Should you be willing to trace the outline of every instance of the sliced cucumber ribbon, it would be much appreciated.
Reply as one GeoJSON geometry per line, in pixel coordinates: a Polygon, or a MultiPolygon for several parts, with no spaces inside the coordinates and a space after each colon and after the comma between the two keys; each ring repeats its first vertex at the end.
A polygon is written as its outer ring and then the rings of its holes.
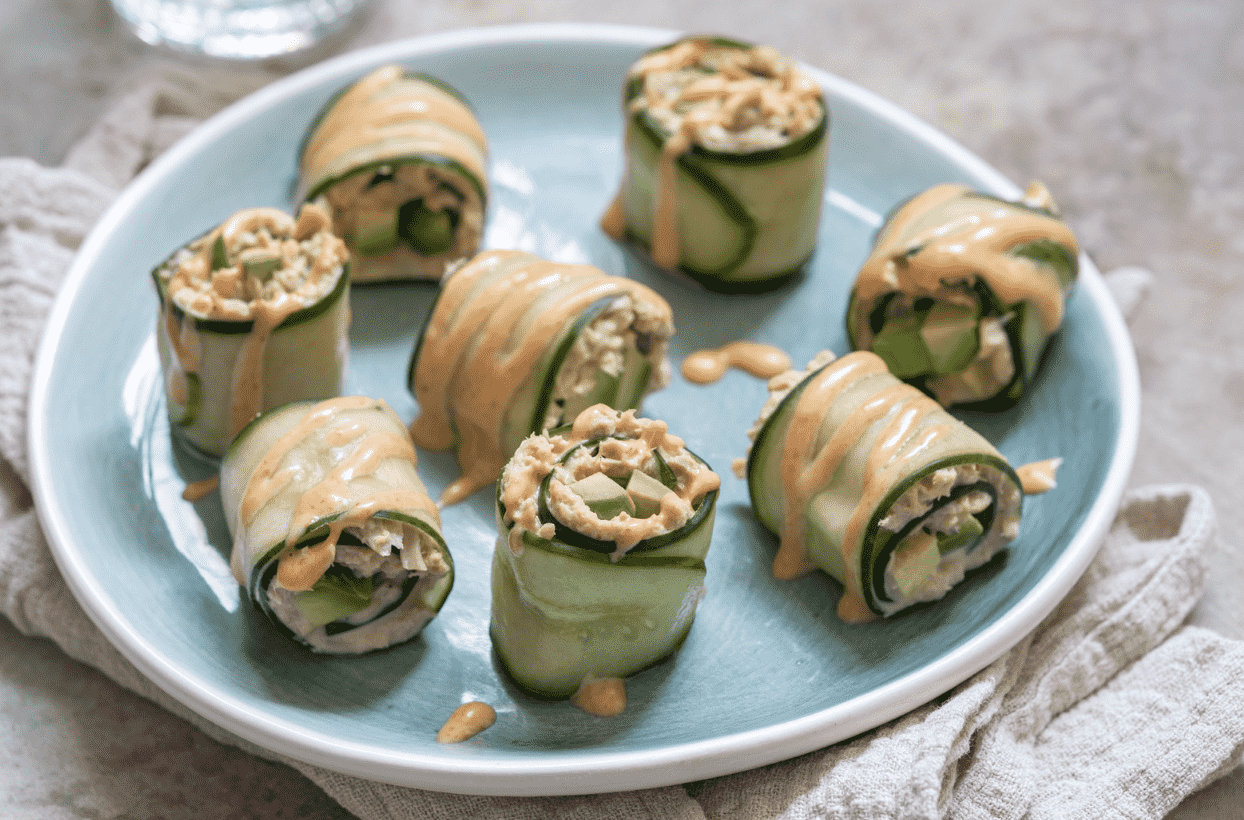
{"type": "Polygon", "coordinates": [[[815,249],[827,161],[829,116],[819,87],[771,49],[722,38],[691,37],[649,52],[632,67],[624,97],[627,119],[624,142],[627,164],[619,192],[600,224],[612,237],[632,240],[647,250],[658,266],[682,271],[709,289],[730,292],[762,291],[779,286],[802,270],[815,249]],[[785,123],[779,130],[770,124],[777,119],[785,123]],[[668,102],[673,91],[680,95],[676,103],[668,102]]]}
{"type": "Polygon", "coordinates": [[[440,516],[417,472],[415,451],[401,420],[384,402],[355,396],[314,403],[296,403],[267,412],[240,432],[222,461],[221,496],[235,547],[231,566],[255,605],[284,634],[323,653],[360,653],[412,639],[440,609],[453,584],[453,561],[440,531],[440,516]]]}
{"type": "Polygon", "coordinates": [[[837,611],[844,620],[861,621],[897,612],[913,604],[942,597],[970,569],[981,565],[1017,536],[1023,492],[1014,470],[990,443],[916,389],[899,381],[876,354],[858,351],[831,362],[819,357],[762,422],[749,454],[746,472],[753,506],[760,522],[781,539],[773,573],[787,579],[820,567],[845,585],[837,611]]]}
{"type": "Polygon", "coordinates": [[[355,281],[377,281],[410,278],[439,280],[449,263],[475,253],[482,238],[488,193],[487,180],[488,147],[485,133],[463,97],[441,81],[425,75],[408,73],[398,65],[379,67],[331,99],[311,125],[300,152],[300,201],[320,199],[331,209],[338,232],[355,256],[355,281]]]}
{"type": "Polygon", "coordinates": [[[408,386],[421,409],[410,429],[417,445],[431,450],[456,449],[463,476],[444,492],[440,502],[451,505],[496,480],[501,469],[525,437],[569,420],[587,405],[602,402],[621,409],[638,408],[644,395],[668,383],[670,370],[665,353],[674,328],[669,303],[649,288],[628,278],[609,276],[594,266],[554,263],[520,251],[483,251],[444,280],[415,348],[408,373],[408,386]]]}
{"type": "MultiPolygon", "coordinates": [[[[573,425],[525,440],[502,474],[497,497],[498,541],[493,555],[492,641],[508,673],[524,690],[541,698],[570,697],[587,678],[626,677],[662,660],[677,649],[688,633],[703,587],[719,482],[709,466],[692,454],[659,422],[597,405],[583,412],[573,425]],[[604,481],[633,496],[636,514],[597,515],[595,491],[575,487],[593,477],[608,476],[604,481]],[[638,515],[654,497],[658,506],[638,515]]],[[[618,494],[605,487],[600,495],[618,494]]]]}
{"type": "Polygon", "coordinates": [[[955,185],[938,185],[904,203],[890,215],[878,233],[873,252],[860,270],[848,307],[847,330],[853,348],[871,350],[884,358],[894,374],[932,395],[944,405],[990,411],[1004,409],[1016,403],[1035,376],[1048,341],[1061,322],[1067,295],[1078,273],[1078,245],[1069,227],[1056,216],[1046,188],[1034,182],[1021,202],[1009,202],[955,185]]]}
{"type": "Polygon", "coordinates": [[[168,413],[173,429],[191,446],[212,457],[221,455],[235,433],[260,412],[293,401],[330,398],[340,393],[344,372],[350,315],[348,298],[350,275],[347,250],[331,232],[328,215],[318,206],[306,205],[296,218],[275,208],[251,208],[237,212],[219,226],[181,247],[151,272],[161,304],[156,339],[164,375],[168,413]]]}

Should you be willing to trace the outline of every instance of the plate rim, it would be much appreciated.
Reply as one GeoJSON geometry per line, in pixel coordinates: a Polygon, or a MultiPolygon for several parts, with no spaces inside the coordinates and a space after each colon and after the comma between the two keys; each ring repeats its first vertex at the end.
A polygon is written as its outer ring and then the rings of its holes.
{"type": "MultiPolygon", "coordinates": [[[[529,796],[568,795],[657,787],[714,777],[792,758],[872,729],[914,709],[979,672],[1019,642],[1053,610],[1092,562],[1122,498],[1138,444],[1140,399],[1137,359],[1123,318],[1093,262],[1082,252],[1079,286],[1092,301],[1108,339],[1117,372],[1120,420],[1112,459],[1095,502],[1060,557],[1032,590],[982,631],[932,663],[855,698],[807,716],[721,737],[641,751],[496,761],[379,749],[305,730],[264,713],[203,682],[163,656],[130,625],[82,561],[55,493],[46,418],[53,364],[74,300],[106,241],[165,172],[259,110],[310,87],[379,64],[435,52],[523,43],[615,44],[641,47],[658,45],[681,36],[679,31],[650,27],[571,23],[535,23],[463,29],[407,38],[348,52],[283,77],[227,106],[154,161],[116,197],[79,248],[51,308],[37,350],[27,407],[27,451],[35,506],[54,559],[79,604],[113,646],[164,693],[200,717],[274,754],[369,780],[463,794],[529,796]]],[[[1022,193],[1014,183],[975,154],[928,123],[878,95],[837,75],[800,63],[828,91],[934,149],[997,194],[1014,198],[1022,193]]]]}

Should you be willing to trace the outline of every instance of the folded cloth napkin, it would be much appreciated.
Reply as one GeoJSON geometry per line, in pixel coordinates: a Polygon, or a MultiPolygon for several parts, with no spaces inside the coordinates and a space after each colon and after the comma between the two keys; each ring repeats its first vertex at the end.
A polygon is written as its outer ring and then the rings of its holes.
{"type": "MultiPolygon", "coordinates": [[[[1239,765],[1244,754],[1244,645],[1182,623],[1203,590],[1216,527],[1208,494],[1193,486],[1159,486],[1129,492],[1096,560],[1070,594],[1040,627],[997,661],[939,699],[863,736],[784,763],[682,787],[577,797],[493,798],[450,795],[379,784],[285,759],[360,818],[626,819],[803,818],[1160,818],[1190,793],[1239,765]]],[[[25,448],[27,387],[43,320],[74,251],[112,197],[152,156],[230,96],[267,79],[256,74],[243,80],[163,75],[119,102],[71,153],[63,168],[49,169],[20,158],[0,160],[0,321],[0,606],[23,633],[51,638],[69,654],[197,725],[213,737],[272,759],[281,759],[206,722],[165,695],[116,652],[78,607],[55,566],[31,504],[25,448]]],[[[1111,281],[1126,308],[1142,297],[1149,277],[1133,267],[1111,281]]]]}

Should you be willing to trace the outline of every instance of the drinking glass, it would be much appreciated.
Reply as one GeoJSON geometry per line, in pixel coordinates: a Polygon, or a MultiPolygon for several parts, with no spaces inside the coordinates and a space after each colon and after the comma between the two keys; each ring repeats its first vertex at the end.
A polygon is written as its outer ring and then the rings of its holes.
{"type": "Polygon", "coordinates": [[[222,59],[251,60],[290,55],[304,51],[343,31],[363,9],[369,0],[110,0],[116,12],[141,40],[151,44],[222,59]]]}

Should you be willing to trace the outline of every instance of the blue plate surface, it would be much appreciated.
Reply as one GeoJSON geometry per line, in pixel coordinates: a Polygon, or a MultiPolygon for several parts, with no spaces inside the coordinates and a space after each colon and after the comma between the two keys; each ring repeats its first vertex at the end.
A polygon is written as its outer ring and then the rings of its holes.
{"type": "MultiPolygon", "coordinates": [[[[147,271],[172,250],[240,207],[290,205],[297,146],[311,118],[332,93],[379,63],[398,61],[448,81],[471,101],[492,141],[489,247],[520,247],[560,261],[586,261],[650,284],[673,303],[677,326],[671,359],[742,337],[780,345],[802,366],[818,349],[847,350],[843,319],[848,289],[882,215],[902,199],[937,182],[957,181],[1013,198],[1016,186],[944,136],[855,86],[818,71],[832,110],[831,159],[819,248],[805,279],[765,296],[725,297],[666,276],[600,233],[596,223],[622,175],[620,89],[625,70],[643,49],[674,39],[675,32],[570,25],[488,29],[405,41],[347,55],[275,83],[219,114],[154,164],[118,200],[83,247],[56,306],[40,353],[31,406],[31,451],[39,507],[59,565],[86,611],[120,650],[168,693],[210,720],[272,751],[341,771],[406,785],[469,793],[564,794],[647,787],[708,777],[791,757],[865,731],[943,693],[1007,650],[1052,609],[1088,565],[1119,501],[1135,447],[1138,411],[1135,364],[1127,334],[1097,272],[1088,261],[1037,383],[1019,407],[999,416],[970,418],[1014,464],[1064,455],[1056,491],[1027,500],[1022,534],[1006,553],[935,606],[869,626],[845,626],[833,615],[840,588],[822,573],[794,582],[776,582],[768,572],[776,542],[752,518],[745,485],[729,471],[766,396],[764,382],[737,372],[706,388],[676,380],[645,405],[724,475],[704,601],[688,641],[675,658],[630,680],[628,710],[616,719],[593,719],[566,703],[541,703],[522,696],[499,673],[488,640],[488,566],[495,535],[488,491],[444,512],[444,531],[457,564],[458,582],[444,610],[417,641],[390,651],[356,659],[316,657],[281,639],[249,605],[227,572],[229,541],[216,495],[193,504],[180,498],[185,484],[215,472],[169,439],[153,337],[157,305],[147,271]],[[496,726],[464,744],[438,746],[433,735],[460,701],[489,701],[500,713],[496,726]]],[[[349,392],[383,397],[407,420],[417,409],[404,384],[408,358],[435,291],[429,285],[356,287],[349,392]]],[[[435,496],[458,473],[451,455],[425,452],[420,469],[435,496]]]]}

